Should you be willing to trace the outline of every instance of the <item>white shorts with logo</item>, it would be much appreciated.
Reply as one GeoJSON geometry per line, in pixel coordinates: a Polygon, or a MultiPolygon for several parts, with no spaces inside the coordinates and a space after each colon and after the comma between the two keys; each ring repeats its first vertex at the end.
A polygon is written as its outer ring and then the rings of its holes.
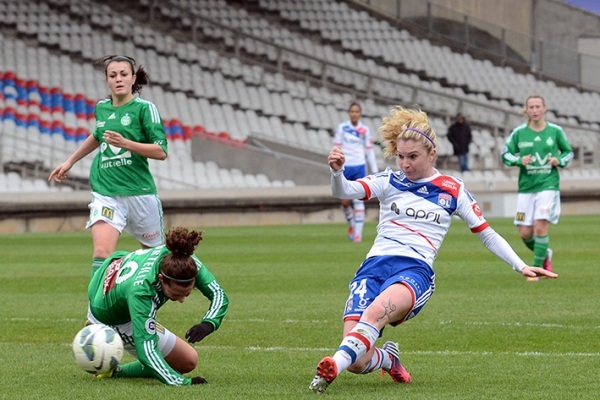
{"type": "MultiPolygon", "coordinates": [[[[156,332],[158,336],[158,347],[164,357],[168,356],[176,345],[176,335],[160,324],[156,321],[156,332]]],[[[133,336],[132,322],[129,322],[124,324],[119,324],[111,327],[117,331],[123,341],[124,349],[133,356],[137,358],[133,336]]],[[[105,325],[96,319],[88,308],[88,313],[87,317],[89,321],[95,324],[100,324],[105,325]]]]}
{"type": "Polygon", "coordinates": [[[514,221],[514,225],[533,226],[535,220],[546,220],[554,224],[558,223],[561,210],[560,195],[559,191],[551,190],[553,191],[543,191],[535,193],[519,193],[517,197],[517,206],[516,215],[514,221]]]}
{"type": "Polygon", "coordinates": [[[158,246],[164,244],[164,234],[162,205],[157,195],[121,196],[111,197],[92,192],[92,201],[88,206],[90,213],[86,228],[90,228],[95,223],[99,221],[104,221],[112,226],[120,232],[125,231],[145,246],[150,247],[158,246]]]}

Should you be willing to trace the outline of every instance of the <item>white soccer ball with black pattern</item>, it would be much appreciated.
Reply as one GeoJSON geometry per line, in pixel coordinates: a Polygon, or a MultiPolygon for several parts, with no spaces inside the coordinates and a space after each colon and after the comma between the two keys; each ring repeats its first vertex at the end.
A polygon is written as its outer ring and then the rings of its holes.
{"type": "Polygon", "coordinates": [[[99,324],[93,324],[85,327],[78,332],[72,343],[72,347],[75,360],[79,367],[88,372],[94,374],[99,374],[108,372],[116,368],[123,356],[124,350],[123,343],[119,335],[115,330],[108,326],[99,324]]]}

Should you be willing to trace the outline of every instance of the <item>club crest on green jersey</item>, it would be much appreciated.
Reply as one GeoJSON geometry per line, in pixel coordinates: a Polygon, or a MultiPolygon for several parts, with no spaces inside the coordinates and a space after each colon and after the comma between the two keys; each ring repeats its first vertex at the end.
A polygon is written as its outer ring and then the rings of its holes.
{"type": "Polygon", "coordinates": [[[125,114],[121,119],[120,121],[121,125],[126,126],[130,125],[132,121],[131,117],[130,117],[129,113],[125,113],[125,114]]]}

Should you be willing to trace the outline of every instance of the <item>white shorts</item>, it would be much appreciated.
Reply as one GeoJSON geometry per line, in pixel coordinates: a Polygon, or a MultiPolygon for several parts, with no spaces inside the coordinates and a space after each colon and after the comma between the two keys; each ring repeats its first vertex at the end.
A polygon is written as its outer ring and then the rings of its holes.
{"type": "Polygon", "coordinates": [[[95,223],[99,221],[105,221],[116,229],[121,233],[125,230],[129,234],[145,246],[150,247],[155,247],[164,244],[164,234],[162,205],[157,195],[121,196],[111,197],[92,192],[92,200],[88,207],[90,210],[90,214],[86,229],[91,227],[95,223]]]}
{"type": "Polygon", "coordinates": [[[533,226],[535,220],[546,220],[554,224],[558,223],[561,209],[560,196],[560,191],[545,191],[534,193],[519,193],[517,197],[517,209],[514,221],[514,225],[533,226]]]}
{"type": "MultiPolygon", "coordinates": [[[[164,357],[168,356],[176,345],[176,335],[160,324],[156,321],[156,332],[158,336],[158,347],[164,357]]],[[[123,324],[119,324],[111,327],[117,331],[123,341],[124,349],[133,356],[137,358],[133,336],[132,322],[130,322],[123,324]]],[[[105,325],[96,319],[88,308],[88,313],[87,318],[92,323],[105,325]]]]}

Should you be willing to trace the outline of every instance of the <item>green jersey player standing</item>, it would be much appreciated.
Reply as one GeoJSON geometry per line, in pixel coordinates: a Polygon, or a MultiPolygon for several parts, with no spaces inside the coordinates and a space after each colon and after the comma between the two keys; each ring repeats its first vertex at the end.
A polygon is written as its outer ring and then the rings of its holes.
{"type": "MultiPolygon", "coordinates": [[[[525,244],[534,254],[533,265],[551,271],[552,267],[551,261],[553,253],[549,246],[549,223],[557,224],[560,215],[559,168],[565,168],[573,157],[573,152],[565,133],[561,127],[553,123],[545,121],[546,106],[543,97],[539,95],[531,95],[526,100],[524,113],[528,116],[528,122],[515,128],[506,141],[502,154],[502,161],[508,166],[519,166],[517,209],[514,223],[517,227],[519,234],[525,244]]],[[[528,281],[537,281],[539,277],[527,278],[528,281]]]]}
{"type": "Polygon", "coordinates": [[[89,173],[93,199],[89,205],[90,213],[86,228],[90,228],[93,242],[93,252],[92,271],[98,268],[108,256],[115,251],[120,234],[124,230],[137,239],[143,248],[158,246],[164,243],[163,214],[155,183],[149,168],[148,159],[166,160],[167,156],[167,142],[162,120],[155,105],[134,95],[141,92],[141,86],[149,83],[148,75],[141,66],[135,69],[135,60],[126,56],[107,56],[98,61],[103,65],[107,85],[110,90],[109,98],[99,101],[95,109],[95,130],[66,161],[54,169],[48,179],[60,182],[68,177],[68,172],[74,164],[98,148],[89,173]]]}
{"type": "Polygon", "coordinates": [[[166,234],[166,245],[148,249],[141,249],[134,252],[114,252],[94,274],[88,288],[89,306],[88,319],[93,323],[101,323],[113,327],[121,336],[126,350],[139,360],[124,365],[106,374],[97,375],[101,378],[154,377],[166,384],[176,386],[207,383],[205,379],[199,376],[189,378],[182,375],[195,369],[199,360],[195,348],[155,321],[157,310],[170,300],[182,303],[196,287],[211,303],[201,322],[192,326],[185,335],[189,343],[196,343],[219,328],[228,310],[228,298],[213,275],[193,253],[195,248],[202,238],[202,233],[177,226],[166,234]]]}

